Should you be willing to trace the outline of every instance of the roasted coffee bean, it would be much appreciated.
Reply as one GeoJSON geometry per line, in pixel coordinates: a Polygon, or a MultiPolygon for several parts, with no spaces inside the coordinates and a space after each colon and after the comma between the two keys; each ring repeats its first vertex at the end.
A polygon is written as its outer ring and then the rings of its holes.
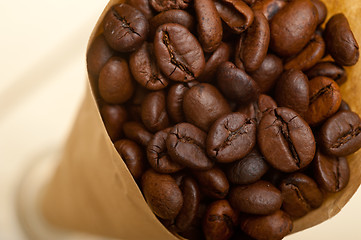
{"type": "Polygon", "coordinates": [[[242,60],[240,55],[242,47],[243,39],[244,41],[245,36],[246,35],[242,34],[239,36],[239,40],[237,42],[236,46],[234,50],[235,50],[234,59],[234,63],[239,69],[244,70],[245,70],[245,68],[242,60]]]}
{"type": "Polygon", "coordinates": [[[272,213],[281,208],[282,203],[282,199],[281,192],[274,186],[269,182],[261,180],[249,185],[236,186],[230,189],[229,200],[232,207],[237,210],[244,213],[264,215],[272,214],[272,213]]]}
{"type": "Polygon", "coordinates": [[[123,58],[117,57],[111,57],[102,69],[100,73],[98,85],[100,94],[103,99],[108,103],[114,104],[118,104],[123,103],[130,99],[134,91],[134,86],[133,81],[127,62],[123,58]]]}
{"type": "Polygon", "coordinates": [[[253,22],[254,16],[252,9],[243,1],[233,0],[218,0],[214,3],[221,19],[231,28],[233,32],[239,34],[243,32],[249,28],[253,22]]]}
{"type": "Polygon", "coordinates": [[[277,108],[277,105],[275,101],[270,97],[266,95],[262,94],[258,97],[258,101],[254,101],[250,103],[245,105],[241,105],[237,110],[237,112],[244,114],[249,118],[253,119],[256,123],[258,125],[263,115],[264,114],[273,109],[277,108]]]}
{"type": "Polygon", "coordinates": [[[221,18],[218,13],[213,0],[194,0],[194,7],[197,18],[198,25],[197,27],[198,37],[201,44],[205,52],[213,52],[218,48],[221,43],[223,35],[222,24],[221,18]]]}
{"type": "Polygon", "coordinates": [[[109,47],[105,39],[103,34],[102,34],[97,37],[94,40],[91,44],[87,53],[86,59],[87,63],[87,68],[89,75],[93,76],[94,78],[98,78],[100,72],[103,67],[108,60],[114,55],[114,51],[109,47]]]}
{"type": "Polygon", "coordinates": [[[148,130],[147,131],[143,125],[144,124],[139,123],[139,122],[132,121],[130,122],[126,122],[123,124],[123,128],[124,136],[129,139],[134,141],[143,146],[146,147],[153,136],[148,130]]]}
{"type": "Polygon", "coordinates": [[[326,77],[317,77],[309,80],[309,106],[307,111],[304,116],[307,123],[311,126],[316,126],[320,124],[335,113],[336,113],[340,106],[342,99],[339,86],[331,79],[326,77]]]}
{"type": "Polygon", "coordinates": [[[217,74],[217,82],[220,89],[222,93],[230,99],[244,104],[252,101],[257,99],[259,94],[259,88],[256,82],[244,71],[236,67],[233,63],[229,62],[224,62],[218,67],[217,74]]]}
{"type": "Polygon", "coordinates": [[[259,151],[255,149],[245,157],[235,162],[228,166],[227,171],[227,176],[230,182],[234,184],[240,184],[238,185],[246,184],[250,184],[260,180],[263,175],[268,171],[269,167],[267,163],[264,159],[262,155],[258,152],[259,151]]]}
{"type": "Polygon", "coordinates": [[[321,152],[323,151],[318,150],[315,157],[313,164],[313,170],[315,179],[321,188],[329,192],[335,193],[340,191],[346,187],[349,181],[350,175],[350,171],[348,163],[346,157],[335,157],[326,155],[321,152]]]}
{"type": "Polygon", "coordinates": [[[246,71],[255,71],[260,67],[266,56],[270,40],[270,31],[268,22],[263,13],[259,11],[254,11],[254,20],[252,24],[248,29],[244,38],[241,45],[240,53],[239,55],[244,65],[246,71]]]}
{"type": "Polygon", "coordinates": [[[182,192],[178,186],[175,181],[170,175],[164,174],[160,174],[151,169],[149,169],[143,174],[142,179],[142,190],[145,198],[149,206],[154,213],[158,216],[163,219],[173,219],[177,216],[181,209],[183,205],[183,197],[182,192]]]}
{"type": "Polygon", "coordinates": [[[101,107],[100,112],[106,129],[109,136],[112,141],[113,142],[114,142],[120,139],[123,135],[123,130],[122,132],[123,125],[127,120],[127,112],[123,105],[110,105],[106,104],[101,107]]]}
{"type": "Polygon", "coordinates": [[[195,36],[190,33],[187,28],[179,24],[171,23],[167,23],[158,28],[155,35],[154,44],[155,55],[159,66],[163,73],[169,78],[174,81],[187,82],[194,80],[202,73],[205,65],[205,60],[202,48],[195,36]]]}
{"type": "Polygon", "coordinates": [[[195,28],[195,24],[194,17],[186,11],[177,9],[174,9],[166,11],[160,13],[152,18],[149,22],[150,27],[149,36],[151,40],[153,40],[157,29],[160,26],[167,23],[174,23],[182,25],[187,28],[190,32],[193,32],[195,28]]]}
{"type": "Polygon", "coordinates": [[[258,240],[281,240],[292,231],[293,227],[293,223],[288,214],[283,211],[279,210],[270,215],[263,216],[253,215],[249,215],[240,217],[240,226],[243,231],[250,236],[258,240]]]}
{"type": "Polygon", "coordinates": [[[203,230],[206,240],[228,240],[232,235],[234,230],[233,229],[236,224],[237,220],[237,215],[232,208],[227,200],[219,200],[210,204],[204,217],[203,222],[203,230]]]}
{"type": "Polygon", "coordinates": [[[176,1],[170,0],[149,0],[150,4],[156,11],[161,12],[172,9],[186,9],[191,1],[192,0],[174,0],[176,1]]]}
{"type": "Polygon", "coordinates": [[[338,111],[351,111],[351,109],[347,102],[346,102],[343,100],[342,99],[340,107],[338,111]]]}
{"type": "Polygon", "coordinates": [[[191,123],[207,132],[212,123],[221,116],[230,113],[230,106],[220,92],[212,85],[205,83],[201,83],[193,87],[185,93],[183,100],[183,109],[185,116],[186,120],[191,123]]]}
{"type": "Polygon", "coordinates": [[[145,16],[147,20],[149,20],[154,16],[154,12],[150,5],[149,1],[147,0],[127,0],[126,3],[127,3],[133,7],[139,10],[145,16]]]}
{"type": "Polygon", "coordinates": [[[255,2],[255,3],[252,7],[253,10],[256,11],[261,11],[268,21],[270,21],[277,12],[279,11],[287,4],[288,0],[259,0],[255,2]]]}
{"type": "Polygon", "coordinates": [[[160,173],[173,173],[183,169],[183,166],[173,161],[169,156],[166,144],[166,139],[167,139],[170,128],[168,128],[161,131],[157,132],[149,142],[147,146],[147,158],[150,165],[154,170],[160,173]]]}
{"type": "Polygon", "coordinates": [[[317,26],[318,20],[318,13],[316,8],[310,0],[295,0],[290,2],[277,13],[270,22],[270,34],[271,32],[270,48],[276,53],[281,56],[291,56],[302,50],[310,40],[317,26]]]}
{"type": "Polygon", "coordinates": [[[327,15],[327,8],[325,4],[320,0],[311,0],[311,1],[315,6],[317,10],[318,14],[318,23],[317,23],[318,25],[322,24],[325,20],[327,15]]]}
{"type": "Polygon", "coordinates": [[[357,42],[351,30],[347,18],[341,13],[333,16],[328,20],[324,33],[324,37],[326,44],[327,51],[329,52],[335,61],[339,64],[343,66],[350,66],[356,64],[359,58],[359,47],[357,42]]]}
{"type": "Polygon", "coordinates": [[[150,92],[149,90],[143,87],[142,87],[138,84],[136,84],[133,96],[132,97],[125,105],[129,114],[129,119],[132,119],[130,120],[135,121],[142,122],[141,115],[141,105],[144,99],[150,92]]]}
{"type": "Polygon", "coordinates": [[[285,172],[294,172],[307,166],[312,160],[315,154],[316,146],[314,137],[311,129],[307,123],[295,112],[291,109],[279,107],[264,115],[259,125],[257,136],[259,146],[262,153],[266,160],[275,168],[285,172]]]}
{"type": "Polygon", "coordinates": [[[318,187],[316,182],[311,178],[304,174],[300,173],[294,173],[283,180],[280,186],[281,191],[283,200],[282,209],[286,212],[293,218],[299,218],[305,215],[309,212],[316,208],[320,207],[323,201],[323,195],[318,187]]]}
{"type": "Polygon", "coordinates": [[[309,93],[310,95],[309,86],[309,82],[307,76],[299,70],[291,69],[284,72],[281,77],[277,82],[275,89],[275,99],[278,106],[290,108],[292,109],[302,116],[303,116],[308,109],[309,105],[309,93]]]}
{"type": "Polygon", "coordinates": [[[303,71],[306,71],[311,68],[320,60],[321,60],[324,55],[325,51],[325,43],[321,35],[315,33],[308,44],[306,45],[304,49],[300,51],[297,55],[288,60],[287,61],[284,66],[285,71],[286,70],[291,69],[295,69],[303,71]]]}
{"type": "Polygon", "coordinates": [[[258,99],[258,106],[259,110],[262,114],[262,115],[278,107],[275,101],[270,96],[263,94],[261,94],[258,99]]]}
{"type": "Polygon", "coordinates": [[[135,50],[140,47],[147,37],[148,32],[149,28],[148,22],[145,16],[140,11],[133,7],[127,4],[119,4],[110,8],[104,19],[103,25],[104,29],[104,35],[109,45],[115,50],[122,52],[130,52],[135,50]]]}
{"type": "Polygon", "coordinates": [[[143,123],[149,131],[154,132],[156,132],[164,129],[168,127],[169,123],[169,120],[168,115],[166,111],[166,99],[165,92],[163,91],[155,91],[157,92],[152,92],[147,95],[143,101],[141,108],[141,116],[143,123]]]}
{"type": "Polygon", "coordinates": [[[206,133],[200,129],[189,123],[181,123],[174,126],[169,132],[168,137],[166,141],[168,153],[171,157],[173,161],[192,169],[204,170],[212,168],[214,162],[208,158],[205,151],[206,133]]]}
{"type": "Polygon", "coordinates": [[[330,155],[337,156],[345,156],[353,153],[358,150],[361,146],[361,122],[360,118],[356,113],[349,111],[341,111],[331,117],[323,124],[319,133],[319,143],[321,147],[324,152],[330,155]]]}
{"type": "Polygon", "coordinates": [[[114,145],[115,148],[125,163],[127,167],[132,175],[136,180],[140,179],[145,169],[145,160],[143,152],[141,148],[134,142],[130,140],[124,139],[115,142],[114,145]]]}
{"type": "Polygon", "coordinates": [[[223,163],[227,163],[235,161],[244,157],[252,150],[256,143],[256,125],[254,121],[243,114],[237,112],[224,115],[215,121],[212,125],[208,133],[206,143],[208,156],[215,158],[219,162],[223,163]]]}
{"type": "Polygon", "coordinates": [[[258,69],[254,71],[249,73],[249,74],[252,78],[258,85],[261,93],[265,93],[270,91],[273,87],[283,71],[283,67],[282,60],[276,56],[272,54],[267,54],[265,58],[262,63],[258,69]]]}
{"type": "Polygon", "coordinates": [[[319,62],[313,67],[308,71],[306,73],[309,79],[312,79],[316,77],[321,76],[328,77],[334,80],[339,86],[346,82],[347,78],[347,74],[344,68],[343,67],[338,65],[334,62],[319,62]]]}
{"type": "Polygon", "coordinates": [[[209,197],[215,199],[222,199],[226,197],[228,193],[229,189],[229,183],[227,178],[225,174],[220,168],[216,167],[212,168],[212,169],[204,171],[195,171],[193,172],[198,181],[199,185],[200,185],[201,191],[209,197]]]}

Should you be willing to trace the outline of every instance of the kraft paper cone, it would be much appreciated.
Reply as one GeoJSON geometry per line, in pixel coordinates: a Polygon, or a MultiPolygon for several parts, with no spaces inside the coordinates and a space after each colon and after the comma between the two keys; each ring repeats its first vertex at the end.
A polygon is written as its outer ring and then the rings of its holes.
{"type": "MultiPolygon", "coordinates": [[[[151,211],[123,161],[119,156],[107,134],[96,104],[97,94],[93,94],[90,87],[93,83],[92,79],[88,79],[87,92],[62,155],[59,167],[47,187],[42,202],[42,209],[45,216],[53,224],[69,229],[117,238],[131,240],[139,239],[176,240],[174,236],[163,227],[151,211]]],[[[294,232],[300,231],[323,222],[338,213],[356,191],[361,182],[361,151],[348,157],[351,171],[351,177],[347,188],[337,194],[329,195],[321,207],[302,218],[294,222],[294,232]]],[[[361,43],[361,26],[358,22],[361,15],[361,0],[324,0],[329,10],[328,18],[336,13],[343,12],[349,20],[352,29],[358,42],[361,43]]],[[[360,115],[361,111],[361,79],[361,62],[355,66],[347,69],[349,78],[347,83],[341,87],[343,97],[350,105],[352,109],[360,115]]],[[[89,45],[101,30],[101,22],[105,13],[112,5],[122,2],[113,0],[109,2],[99,20],[89,40],[89,45]]]]}

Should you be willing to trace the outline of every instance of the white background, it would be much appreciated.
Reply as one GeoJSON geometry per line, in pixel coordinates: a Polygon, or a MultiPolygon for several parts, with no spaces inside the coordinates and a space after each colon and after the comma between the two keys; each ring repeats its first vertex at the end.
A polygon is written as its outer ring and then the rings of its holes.
{"type": "MultiPolygon", "coordinates": [[[[93,27],[107,2],[106,0],[54,0],[10,1],[0,0],[0,142],[0,240],[18,240],[27,239],[18,223],[15,211],[15,195],[19,180],[32,160],[46,151],[62,146],[71,126],[83,95],[85,84],[85,52],[87,41],[93,27]]],[[[361,239],[361,192],[359,191],[336,217],[318,226],[298,234],[286,238],[290,240],[307,239],[348,240],[361,239]]]]}

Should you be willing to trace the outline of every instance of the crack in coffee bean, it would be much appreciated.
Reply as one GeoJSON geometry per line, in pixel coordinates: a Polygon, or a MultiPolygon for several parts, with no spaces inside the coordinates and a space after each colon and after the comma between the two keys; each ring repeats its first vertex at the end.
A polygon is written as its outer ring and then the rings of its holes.
{"type": "MultiPolygon", "coordinates": [[[[127,28],[133,33],[139,36],[140,37],[142,36],[134,30],[135,29],[130,26],[130,23],[128,23],[125,17],[120,16],[118,12],[113,8],[112,9],[113,15],[120,21],[121,21],[122,24],[120,25],[124,28],[127,28]]],[[[121,37],[121,38],[125,36],[128,33],[124,33],[126,34],[121,37]]]]}
{"type": "Polygon", "coordinates": [[[340,172],[340,164],[338,160],[337,162],[336,168],[335,179],[336,191],[339,191],[340,189],[340,180],[339,180],[341,175],[340,172]]]}
{"type": "Polygon", "coordinates": [[[323,95],[330,92],[333,92],[333,89],[332,84],[330,84],[322,88],[315,94],[310,98],[310,102],[309,105],[311,105],[313,103],[319,98],[323,95]]]}
{"type": "Polygon", "coordinates": [[[294,189],[294,191],[296,194],[298,198],[301,202],[305,204],[307,209],[310,210],[312,209],[311,205],[306,200],[303,196],[303,193],[302,195],[300,188],[299,190],[298,186],[292,183],[287,183],[286,186],[290,186],[293,191],[294,189]]]}
{"type": "Polygon", "coordinates": [[[344,135],[337,139],[337,141],[330,147],[333,148],[338,148],[343,145],[345,144],[353,138],[357,137],[361,132],[361,127],[357,127],[356,129],[353,129],[353,127],[350,123],[351,130],[344,135]]]}

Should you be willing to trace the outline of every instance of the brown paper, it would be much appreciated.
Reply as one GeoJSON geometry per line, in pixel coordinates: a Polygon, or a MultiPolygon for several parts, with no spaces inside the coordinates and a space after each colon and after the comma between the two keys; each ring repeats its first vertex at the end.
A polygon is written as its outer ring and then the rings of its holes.
{"type": "MultiPolygon", "coordinates": [[[[42,209],[45,216],[51,223],[69,229],[129,240],[136,239],[147,239],[168,240],[177,239],[163,227],[153,214],[143,198],[141,193],[122,160],[119,156],[107,134],[96,104],[96,96],[91,91],[89,83],[85,97],[64,150],[60,164],[54,176],[47,186],[42,203],[42,209]]],[[[320,208],[310,213],[304,217],[294,222],[294,232],[299,231],[318,224],[337,214],[353,195],[361,183],[361,151],[348,157],[351,171],[351,177],[347,188],[339,193],[329,196],[320,208]]],[[[343,12],[349,20],[352,29],[359,43],[361,43],[361,26],[358,22],[361,15],[361,0],[324,0],[329,10],[328,18],[336,13],[343,12]]],[[[361,79],[361,60],[356,66],[347,69],[349,78],[348,82],[341,88],[344,99],[349,103],[352,109],[360,115],[361,111],[361,79]]],[[[100,18],[90,39],[89,44],[101,30],[100,23],[109,7],[122,1],[113,0],[109,2],[100,18]]]]}

